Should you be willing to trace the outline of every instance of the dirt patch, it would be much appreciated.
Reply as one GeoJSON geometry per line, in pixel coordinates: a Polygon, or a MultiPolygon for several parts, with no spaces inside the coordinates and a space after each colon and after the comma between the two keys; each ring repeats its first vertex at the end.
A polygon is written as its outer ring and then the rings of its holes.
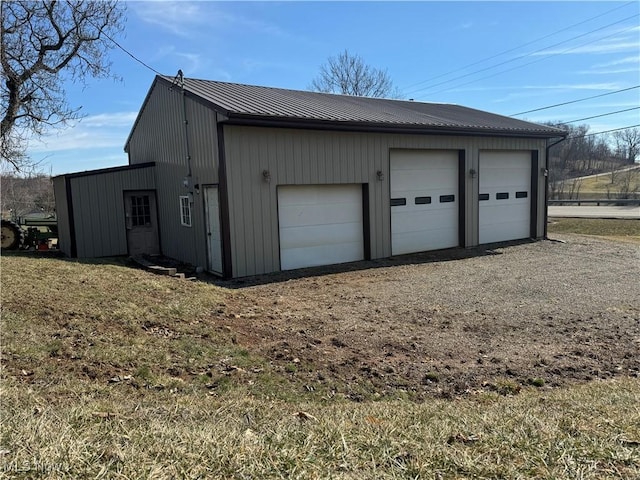
{"type": "Polygon", "coordinates": [[[314,276],[299,277],[299,273],[270,275],[221,284],[230,288],[240,288],[226,303],[226,311],[232,313],[229,325],[241,345],[268,358],[270,362],[293,380],[305,382],[310,390],[324,384],[332,384],[348,393],[367,391],[382,395],[403,390],[415,395],[451,396],[481,390],[515,393],[523,386],[549,387],[621,375],[639,376],[640,368],[640,291],[637,278],[640,256],[637,246],[574,235],[556,235],[567,243],[545,241],[471,252],[420,255],[343,267],[303,272],[314,276]]]}

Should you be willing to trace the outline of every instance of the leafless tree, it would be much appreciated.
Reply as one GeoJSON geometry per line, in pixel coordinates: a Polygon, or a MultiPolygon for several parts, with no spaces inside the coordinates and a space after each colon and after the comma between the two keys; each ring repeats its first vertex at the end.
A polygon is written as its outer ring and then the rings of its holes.
{"type": "Polygon", "coordinates": [[[17,175],[12,172],[2,172],[0,175],[0,186],[1,194],[0,199],[1,209],[3,216],[12,219],[26,215],[30,213],[39,212],[50,214],[55,211],[55,203],[52,183],[50,176],[39,173],[23,175],[17,175]]]}
{"type": "Polygon", "coordinates": [[[613,137],[616,147],[616,155],[620,158],[627,164],[633,164],[638,158],[640,154],[640,129],[636,128],[629,128],[627,129],[618,131],[613,133],[613,137]]]}
{"type": "Polygon", "coordinates": [[[351,54],[346,50],[335,57],[330,57],[325,64],[321,65],[319,75],[312,82],[310,88],[315,91],[326,93],[336,93],[356,96],[398,98],[402,95],[394,87],[391,79],[386,70],[381,70],[366,64],[358,54],[351,54]]]}
{"type": "Polygon", "coordinates": [[[3,74],[0,90],[2,105],[0,131],[2,164],[7,163],[19,170],[29,166],[29,160],[25,154],[28,139],[43,135],[50,126],[62,126],[69,121],[80,117],[79,109],[68,104],[63,86],[65,80],[84,82],[90,77],[105,77],[110,75],[110,64],[107,54],[112,45],[109,39],[123,31],[124,3],[116,0],[93,1],[77,0],[1,0],[0,5],[1,23],[0,40],[0,62],[3,74]]]}

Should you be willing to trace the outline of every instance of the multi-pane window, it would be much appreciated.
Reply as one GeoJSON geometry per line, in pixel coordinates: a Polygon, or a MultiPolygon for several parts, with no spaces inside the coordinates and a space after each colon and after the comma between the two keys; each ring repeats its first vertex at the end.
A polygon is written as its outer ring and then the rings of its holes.
{"type": "Polygon", "coordinates": [[[131,196],[131,220],[132,226],[146,226],[151,225],[151,216],[149,195],[143,195],[139,196],[131,196]]]}
{"type": "Polygon", "coordinates": [[[181,225],[191,227],[192,223],[191,222],[191,204],[189,196],[180,196],[180,203],[181,221],[181,225]]]}

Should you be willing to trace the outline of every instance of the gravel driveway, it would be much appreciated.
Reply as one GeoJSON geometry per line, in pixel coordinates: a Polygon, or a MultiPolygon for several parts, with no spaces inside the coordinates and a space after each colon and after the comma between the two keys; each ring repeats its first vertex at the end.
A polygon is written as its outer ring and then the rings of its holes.
{"type": "Polygon", "coordinates": [[[490,249],[414,255],[304,272],[265,276],[220,284],[234,290],[226,307],[238,342],[259,353],[308,388],[328,387],[355,400],[364,394],[385,395],[402,390],[418,396],[450,396],[486,390],[514,393],[527,384],[546,388],[579,381],[623,375],[640,375],[640,246],[629,243],[615,242],[577,235],[553,235],[559,240],[517,244],[490,249]]]}

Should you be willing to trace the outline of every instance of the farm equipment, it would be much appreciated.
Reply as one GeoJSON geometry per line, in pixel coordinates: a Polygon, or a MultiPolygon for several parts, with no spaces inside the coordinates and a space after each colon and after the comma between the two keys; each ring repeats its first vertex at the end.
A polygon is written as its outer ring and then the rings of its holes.
{"type": "Polygon", "coordinates": [[[17,221],[1,220],[1,241],[0,246],[2,251],[9,250],[28,249],[33,248],[39,250],[48,250],[50,247],[50,240],[57,238],[58,236],[57,220],[55,216],[40,218],[18,218],[17,221]]]}

